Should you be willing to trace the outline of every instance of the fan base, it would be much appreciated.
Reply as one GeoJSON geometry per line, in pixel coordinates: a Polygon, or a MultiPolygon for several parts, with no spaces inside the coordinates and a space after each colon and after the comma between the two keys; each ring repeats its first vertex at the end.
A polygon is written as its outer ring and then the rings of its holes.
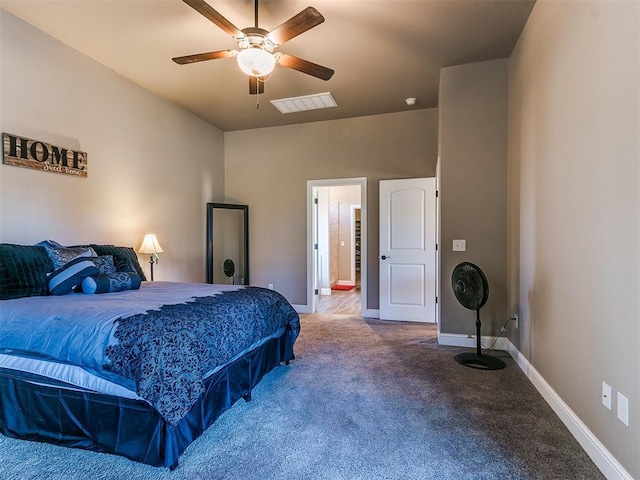
{"type": "Polygon", "coordinates": [[[460,364],[472,368],[486,370],[497,370],[505,368],[506,364],[500,359],[496,357],[487,355],[479,355],[475,353],[460,353],[453,358],[460,364]]]}

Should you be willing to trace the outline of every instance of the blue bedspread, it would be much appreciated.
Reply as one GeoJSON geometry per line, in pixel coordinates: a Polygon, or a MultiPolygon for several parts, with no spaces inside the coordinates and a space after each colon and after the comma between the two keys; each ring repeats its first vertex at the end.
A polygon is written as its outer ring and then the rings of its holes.
{"type": "Polygon", "coordinates": [[[135,379],[138,394],[154,405],[168,422],[175,424],[186,414],[204,390],[203,379],[213,368],[226,364],[263,340],[281,335],[287,327],[292,329],[296,337],[299,331],[298,316],[284,299],[270,290],[250,287],[241,290],[224,292],[217,296],[195,298],[192,303],[164,306],[159,310],[133,316],[119,321],[115,333],[118,343],[107,348],[108,363],[106,369],[128,378],[135,379]]]}
{"type": "Polygon", "coordinates": [[[289,330],[291,342],[298,336],[300,326],[298,315],[288,302],[277,292],[257,287],[220,286],[204,284],[172,284],[168,282],[145,282],[140,290],[97,295],[72,294],[62,297],[38,297],[2,301],[0,307],[0,353],[43,357],[81,366],[88,371],[136,391],[139,396],[153,405],[168,422],[174,424],[186,414],[203,390],[203,378],[256,346],[289,330]]]}

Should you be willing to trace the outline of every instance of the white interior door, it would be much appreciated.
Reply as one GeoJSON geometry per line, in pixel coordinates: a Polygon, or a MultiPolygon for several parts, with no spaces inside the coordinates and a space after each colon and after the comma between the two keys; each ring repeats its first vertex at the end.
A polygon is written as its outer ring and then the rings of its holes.
{"type": "Polygon", "coordinates": [[[380,300],[380,319],[424,322],[435,322],[436,274],[436,178],[409,179],[380,181],[380,300]]]}

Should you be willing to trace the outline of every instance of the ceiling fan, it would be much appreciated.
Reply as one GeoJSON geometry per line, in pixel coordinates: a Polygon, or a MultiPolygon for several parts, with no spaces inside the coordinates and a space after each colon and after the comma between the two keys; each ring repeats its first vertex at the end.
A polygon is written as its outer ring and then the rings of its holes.
{"type": "Polygon", "coordinates": [[[333,76],[334,70],[282,52],[273,53],[274,49],[297,36],[324,22],[324,18],[314,7],[308,7],[270,32],[258,27],[258,0],[255,0],[255,26],[239,29],[203,0],[182,0],[187,4],[220,28],[231,35],[238,43],[238,50],[225,50],[175,57],[173,61],[181,65],[222,58],[236,57],[241,70],[249,76],[249,94],[260,94],[264,92],[264,83],[277,64],[327,81],[333,76]]]}

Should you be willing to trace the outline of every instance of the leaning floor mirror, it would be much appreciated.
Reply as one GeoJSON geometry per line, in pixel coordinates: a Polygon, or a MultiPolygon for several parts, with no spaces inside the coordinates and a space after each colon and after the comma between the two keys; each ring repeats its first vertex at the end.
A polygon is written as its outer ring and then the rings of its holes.
{"type": "Polygon", "coordinates": [[[248,227],[248,206],[244,205],[220,203],[207,203],[207,247],[206,264],[207,283],[224,284],[249,285],[248,227]]]}

